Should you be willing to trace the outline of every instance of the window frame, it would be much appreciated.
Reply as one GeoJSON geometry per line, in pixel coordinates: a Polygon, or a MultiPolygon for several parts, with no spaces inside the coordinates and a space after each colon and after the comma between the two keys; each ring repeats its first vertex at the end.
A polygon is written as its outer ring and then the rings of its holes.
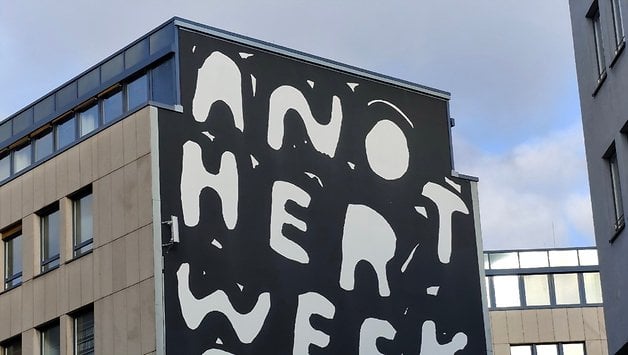
{"type": "Polygon", "coordinates": [[[72,252],[73,258],[77,258],[92,252],[93,248],[93,236],[94,232],[93,225],[93,219],[94,215],[93,210],[93,195],[92,186],[89,185],[71,196],[72,206],[72,252]],[[91,236],[90,238],[81,242],[77,243],[77,237],[81,227],[79,219],[77,217],[77,210],[80,209],[80,202],[89,195],[91,198],[91,208],[90,212],[92,221],[91,236]],[[87,246],[91,246],[88,250],[80,251],[87,246]]]}
{"type": "Polygon", "coordinates": [[[61,214],[59,204],[56,203],[47,207],[43,210],[36,214],[40,217],[40,272],[43,273],[56,269],[60,266],[61,232],[61,214]],[[44,259],[44,239],[50,234],[49,227],[47,230],[45,224],[47,223],[51,215],[56,214],[57,222],[57,229],[56,234],[58,247],[56,255],[51,255],[44,259]]]}
{"type": "Polygon", "coordinates": [[[587,355],[586,346],[585,341],[572,341],[570,342],[565,342],[543,343],[536,343],[514,344],[509,344],[509,352],[514,347],[529,347],[531,355],[538,355],[537,347],[540,346],[551,345],[555,345],[557,350],[557,355],[564,355],[565,353],[564,346],[567,345],[578,344],[582,346],[582,355],[587,355]]]}
{"type": "Polygon", "coordinates": [[[614,144],[613,144],[605,155],[606,162],[608,171],[609,183],[612,201],[613,214],[612,227],[612,236],[609,242],[613,242],[625,226],[625,213],[622,194],[621,180],[619,162],[614,144]]]}
{"type": "MultiPolygon", "coordinates": [[[[3,259],[4,272],[3,279],[3,290],[9,290],[17,287],[22,284],[23,267],[23,263],[22,256],[20,256],[21,263],[19,272],[15,272],[12,267],[9,268],[8,258],[9,248],[9,243],[11,243],[18,238],[22,238],[22,231],[21,226],[13,228],[7,232],[7,236],[2,238],[4,252],[3,259]],[[11,269],[11,275],[9,275],[9,269],[11,269]],[[18,280],[17,282],[14,280],[18,280]]],[[[23,253],[22,247],[20,244],[20,253],[23,253]]],[[[10,248],[13,249],[14,247],[10,248]]]]}

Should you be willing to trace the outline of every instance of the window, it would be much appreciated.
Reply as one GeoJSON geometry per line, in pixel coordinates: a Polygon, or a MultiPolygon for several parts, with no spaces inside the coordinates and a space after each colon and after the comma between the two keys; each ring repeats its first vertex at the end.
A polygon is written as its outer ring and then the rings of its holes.
{"type": "Polygon", "coordinates": [[[553,274],[555,289],[556,305],[579,304],[580,302],[580,296],[578,280],[578,275],[574,273],[569,274],[553,274]]]}
{"type": "Polygon", "coordinates": [[[596,272],[594,273],[583,273],[583,280],[585,292],[585,298],[587,304],[596,303],[602,303],[602,293],[600,279],[600,274],[596,272]]]}
{"type": "Polygon", "coordinates": [[[13,173],[17,173],[31,165],[31,146],[32,145],[28,144],[14,150],[13,155],[13,173]]]}
{"type": "Polygon", "coordinates": [[[585,355],[585,350],[584,343],[557,343],[552,344],[541,344],[519,345],[514,345],[510,346],[510,354],[513,355],[585,355]]]}
{"type": "Polygon", "coordinates": [[[610,172],[611,185],[613,202],[614,206],[614,217],[615,219],[613,228],[615,232],[616,232],[622,229],[624,225],[624,214],[622,197],[621,192],[621,187],[619,175],[619,170],[616,152],[614,150],[608,158],[608,161],[610,172]]]}
{"type": "Polygon", "coordinates": [[[91,188],[79,194],[73,201],[73,240],[74,258],[92,250],[93,232],[92,195],[91,188]]]}
{"type": "Polygon", "coordinates": [[[130,111],[140,106],[148,101],[148,77],[146,74],[127,84],[127,109],[130,111]]]}
{"type": "Polygon", "coordinates": [[[175,105],[175,92],[176,92],[174,84],[174,60],[171,58],[150,71],[152,79],[151,82],[152,100],[169,105],[175,105]]]}
{"type": "Polygon", "coordinates": [[[0,157],[0,180],[4,180],[10,176],[10,154],[8,153],[3,153],[0,157]]]}
{"type": "Polygon", "coordinates": [[[60,327],[58,322],[53,324],[45,327],[40,330],[40,343],[41,355],[60,355],[60,327]]]}
{"type": "Polygon", "coordinates": [[[537,306],[550,305],[549,287],[547,275],[527,275],[523,276],[524,282],[525,298],[527,306],[537,306]]]}
{"type": "Polygon", "coordinates": [[[76,140],[75,118],[72,117],[67,120],[61,123],[56,126],[56,137],[57,149],[63,148],[69,145],[76,140]]]}
{"type": "Polygon", "coordinates": [[[43,135],[39,136],[40,137],[35,138],[34,143],[35,157],[35,161],[39,161],[53,153],[54,148],[53,135],[51,130],[43,135]]]}
{"type": "Polygon", "coordinates": [[[621,10],[621,0],[611,0],[611,6],[613,19],[615,42],[617,49],[622,45],[624,41],[624,37],[623,22],[621,10]]]}
{"type": "Polygon", "coordinates": [[[21,231],[18,231],[4,240],[4,244],[5,276],[4,274],[5,282],[5,289],[12,288],[21,284],[22,278],[22,244],[21,231]]]}
{"type": "Polygon", "coordinates": [[[514,275],[508,275],[504,276],[494,276],[493,281],[495,297],[495,307],[518,307],[521,305],[520,301],[519,284],[519,280],[518,276],[514,275]]]}
{"type": "Polygon", "coordinates": [[[598,75],[600,79],[604,76],[606,67],[604,52],[604,46],[602,36],[602,30],[600,18],[600,14],[596,4],[591,17],[590,17],[592,22],[594,41],[596,52],[596,56],[598,75]]]}
{"type": "Polygon", "coordinates": [[[3,343],[1,347],[3,351],[1,355],[21,355],[22,353],[21,338],[20,336],[13,338],[3,343]]]}
{"type": "Polygon", "coordinates": [[[88,311],[84,311],[74,317],[74,328],[73,332],[74,336],[74,355],[94,355],[94,318],[93,309],[88,311]]]}
{"type": "Polygon", "coordinates": [[[58,206],[53,206],[40,215],[41,235],[41,271],[44,272],[56,267],[59,266],[59,255],[60,251],[59,238],[59,224],[59,211],[58,206]]]}
{"type": "Polygon", "coordinates": [[[99,119],[98,110],[98,104],[96,104],[79,113],[79,117],[80,135],[82,137],[91,132],[95,130],[98,126],[99,119]]]}
{"type": "Polygon", "coordinates": [[[118,91],[110,96],[103,99],[103,114],[104,122],[107,123],[111,122],[122,115],[123,111],[123,99],[121,91],[118,91]]]}

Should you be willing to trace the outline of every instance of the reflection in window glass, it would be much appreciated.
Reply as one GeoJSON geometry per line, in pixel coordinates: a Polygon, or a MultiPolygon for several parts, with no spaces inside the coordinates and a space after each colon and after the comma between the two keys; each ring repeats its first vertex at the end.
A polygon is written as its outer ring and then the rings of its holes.
{"type": "Polygon", "coordinates": [[[100,84],[100,68],[97,67],[82,77],[78,79],[78,96],[80,97],[98,88],[100,84]]]}
{"type": "Polygon", "coordinates": [[[144,39],[126,50],[124,54],[125,58],[125,69],[128,69],[140,63],[149,56],[149,44],[148,39],[144,39]]]}
{"type": "Polygon", "coordinates": [[[143,75],[127,85],[127,103],[129,111],[134,109],[140,106],[148,101],[148,80],[147,75],[143,75]]]}
{"type": "Polygon", "coordinates": [[[508,275],[504,276],[494,276],[493,280],[495,295],[495,307],[517,307],[521,305],[520,301],[519,284],[518,276],[514,275],[508,275]]]}
{"type": "Polygon", "coordinates": [[[549,267],[547,252],[545,251],[528,251],[526,252],[519,252],[520,264],[521,268],[528,268],[545,267],[549,267]]]}
{"type": "Polygon", "coordinates": [[[3,156],[0,156],[0,180],[4,180],[10,176],[10,156],[11,155],[7,154],[3,156]]]}
{"type": "Polygon", "coordinates": [[[170,44],[174,41],[174,32],[173,34],[174,26],[168,25],[158,31],[154,33],[150,36],[150,53],[151,55],[164,48],[168,48],[170,44]]]}
{"type": "Polygon", "coordinates": [[[33,124],[33,109],[29,108],[16,116],[12,119],[13,123],[13,134],[19,133],[29,127],[33,124]]]}
{"type": "Polygon", "coordinates": [[[51,95],[41,101],[34,106],[34,118],[35,122],[39,121],[53,114],[55,109],[54,108],[54,95],[51,95]]]}
{"type": "Polygon", "coordinates": [[[509,253],[494,253],[490,254],[491,269],[510,269],[519,268],[518,258],[516,252],[509,253]]]}
{"type": "Polygon", "coordinates": [[[76,82],[72,82],[65,87],[56,92],[56,107],[58,111],[69,105],[73,103],[77,98],[77,87],[76,82]]]}
{"type": "Polygon", "coordinates": [[[536,355],[558,355],[558,348],[557,344],[545,344],[541,345],[536,345],[536,355]]]}
{"type": "Polygon", "coordinates": [[[92,106],[84,111],[80,112],[79,115],[80,135],[81,137],[93,131],[97,128],[98,124],[98,104],[92,106]]]}
{"type": "Polygon", "coordinates": [[[573,304],[579,304],[580,302],[579,290],[577,274],[553,274],[554,279],[556,302],[558,305],[573,304]]]}
{"type": "Polygon", "coordinates": [[[593,249],[588,249],[584,250],[578,250],[579,256],[580,265],[585,266],[598,265],[598,257],[597,250],[593,249]]]}
{"type": "Polygon", "coordinates": [[[29,144],[15,150],[14,149],[13,158],[13,173],[17,173],[30,166],[31,162],[31,145],[29,144]]]}
{"type": "Polygon", "coordinates": [[[563,351],[563,355],[584,355],[585,353],[584,348],[584,344],[580,343],[573,343],[569,344],[564,344],[562,345],[563,351]]]}
{"type": "Polygon", "coordinates": [[[123,52],[108,61],[101,66],[101,83],[104,84],[111,79],[122,73],[124,70],[124,61],[123,52]]]}
{"type": "Polygon", "coordinates": [[[174,105],[175,103],[174,67],[172,58],[152,70],[151,71],[152,79],[151,83],[152,95],[152,100],[169,105],[174,105]]]}
{"type": "Polygon", "coordinates": [[[12,124],[11,120],[9,120],[0,125],[0,142],[1,142],[10,138],[12,134],[12,124]]]}
{"type": "Polygon", "coordinates": [[[551,267],[570,266],[578,266],[578,257],[577,250],[549,250],[550,265],[551,267]]]}
{"type": "Polygon", "coordinates": [[[518,346],[511,346],[510,349],[510,354],[513,355],[532,355],[532,350],[530,345],[522,345],[518,346]]]}
{"type": "Polygon", "coordinates": [[[103,99],[103,110],[104,122],[107,123],[111,122],[122,115],[123,111],[123,106],[122,93],[123,92],[119,91],[108,97],[103,99]]]}
{"type": "Polygon", "coordinates": [[[39,161],[44,158],[52,154],[54,149],[53,144],[53,137],[52,130],[44,135],[37,137],[34,141],[35,161],[39,161]]]}
{"type": "Polygon", "coordinates": [[[600,281],[600,275],[596,271],[592,273],[582,273],[583,277],[585,292],[586,303],[602,303],[602,293],[600,281]]]}
{"type": "Polygon", "coordinates": [[[536,306],[549,305],[550,301],[548,281],[548,275],[524,275],[524,287],[526,303],[527,306],[536,306]]]}
{"type": "Polygon", "coordinates": [[[73,117],[68,120],[56,126],[56,137],[57,149],[60,149],[69,145],[76,140],[75,118],[73,117]]]}

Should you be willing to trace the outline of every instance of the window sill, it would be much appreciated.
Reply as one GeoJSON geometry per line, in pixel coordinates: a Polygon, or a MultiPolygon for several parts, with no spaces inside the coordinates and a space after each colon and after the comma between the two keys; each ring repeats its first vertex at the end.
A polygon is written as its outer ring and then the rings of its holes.
{"type": "Polygon", "coordinates": [[[602,85],[606,79],[607,75],[606,71],[604,71],[599,77],[597,81],[596,85],[592,94],[593,97],[595,97],[602,85]]]}
{"type": "Polygon", "coordinates": [[[49,270],[42,271],[36,275],[33,276],[33,279],[36,279],[45,275],[53,271],[58,269],[60,266],[61,265],[57,265],[55,266],[48,269],[49,270]]]}
{"type": "Polygon", "coordinates": [[[85,256],[93,253],[93,249],[89,249],[91,250],[86,251],[79,255],[75,256],[72,258],[68,260],[64,263],[66,265],[71,263],[75,261],[80,259],[85,256]]]}
{"type": "Polygon", "coordinates": [[[625,39],[622,39],[621,43],[619,44],[615,50],[613,58],[610,63],[609,67],[613,67],[615,63],[618,59],[623,51],[625,47],[625,39]]]}
{"type": "Polygon", "coordinates": [[[0,291],[0,295],[2,295],[9,292],[10,291],[17,288],[22,285],[22,282],[21,282],[17,284],[12,286],[9,288],[5,288],[4,290],[0,291]]]}

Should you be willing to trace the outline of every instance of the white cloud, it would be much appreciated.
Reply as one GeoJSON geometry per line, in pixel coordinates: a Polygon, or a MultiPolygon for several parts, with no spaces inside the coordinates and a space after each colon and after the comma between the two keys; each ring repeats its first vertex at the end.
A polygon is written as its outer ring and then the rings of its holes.
{"type": "Polygon", "coordinates": [[[457,150],[456,163],[460,172],[475,175],[480,178],[479,193],[482,229],[485,249],[559,247],[579,245],[583,242],[593,244],[593,232],[590,202],[587,188],[586,165],[584,155],[581,129],[578,124],[564,130],[551,132],[539,138],[516,146],[512,149],[499,154],[486,153],[462,141],[457,150]]]}

